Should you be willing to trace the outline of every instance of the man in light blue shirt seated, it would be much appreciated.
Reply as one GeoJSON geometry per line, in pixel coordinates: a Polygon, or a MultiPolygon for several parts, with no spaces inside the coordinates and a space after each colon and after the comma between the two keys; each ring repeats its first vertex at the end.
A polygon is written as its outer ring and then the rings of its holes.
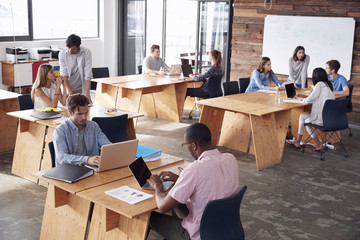
{"type": "Polygon", "coordinates": [[[335,60],[331,60],[327,62],[326,63],[326,69],[325,67],[326,72],[328,75],[328,80],[333,83],[335,95],[344,95],[349,96],[349,92],[350,93],[347,81],[345,77],[337,73],[340,68],[340,64],[339,61],[335,60]]]}
{"type": "Polygon", "coordinates": [[[56,166],[65,163],[80,165],[89,164],[94,165],[98,165],[100,160],[100,150],[102,146],[111,143],[101,130],[97,123],[86,119],[89,111],[88,106],[89,100],[86,96],[79,94],[75,94],[68,97],[67,102],[70,117],[63,123],[55,129],[53,136],[56,160],[56,166]]]}

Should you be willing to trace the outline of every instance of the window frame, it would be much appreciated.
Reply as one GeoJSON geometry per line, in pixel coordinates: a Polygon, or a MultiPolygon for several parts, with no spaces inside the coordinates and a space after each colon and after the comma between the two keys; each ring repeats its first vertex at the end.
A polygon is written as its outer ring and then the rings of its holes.
{"type": "MultiPolygon", "coordinates": [[[[34,39],[33,30],[33,20],[32,1],[34,0],[27,0],[28,8],[28,25],[29,33],[28,35],[16,36],[0,36],[0,42],[13,42],[15,38],[15,42],[22,41],[38,41],[49,40],[53,40],[66,39],[64,38],[44,38],[34,39]]],[[[99,0],[97,0],[97,36],[91,37],[82,37],[82,39],[84,39],[99,38],[100,32],[100,4],[99,0]]]]}

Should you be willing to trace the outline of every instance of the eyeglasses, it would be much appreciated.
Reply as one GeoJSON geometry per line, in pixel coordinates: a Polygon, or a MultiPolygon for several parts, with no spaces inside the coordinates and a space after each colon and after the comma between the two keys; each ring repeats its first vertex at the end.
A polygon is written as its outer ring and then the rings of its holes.
{"type": "Polygon", "coordinates": [[[181,144],[182,148],[183,147],[186,145],[194,143],[192,142],[188,142],[186,143],[187,142],[181,144]]]}

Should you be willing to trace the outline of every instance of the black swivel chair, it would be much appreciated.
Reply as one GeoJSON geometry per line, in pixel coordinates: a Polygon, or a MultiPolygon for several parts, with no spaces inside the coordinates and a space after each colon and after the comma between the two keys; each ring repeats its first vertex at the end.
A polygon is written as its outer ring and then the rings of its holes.
{"type": "Polygon", "coordinates": [[[137,68],[138,66],[138,70],[139,74],[142,74],[142,65],[138,65],[137,68]]]}
{"type": "Polygon", "coordinates": [[[240,89],[240,93],[245,93],[246,90],[250,82],[250,78],[239,78],[240,89]]]}
{"type": "Polygon", "coordinates": [[[231,95],[240,93],[239,89],[239,85],[237,81],[232,81],[228,82],[223,82],[224,95],[226,96],[227,95],[231,95]]]}
{"type": "MultiPolygon", "coordinates": [[[[93,77],[94,79],[99,78],[103,78],[111,76],[109,75],[109,71],[108,67],[100,67],[98,68],[92,68],[93,77]]],[[[96,90],[96,87],[97,83],[95,82],[91,82],[91,90],[96,90]]]]}
{"type": "MultiPolygon", "coordinates": [[[[348,113],[352,112],[353,108],[352,101],[352,95],[354,86],[350,84],[348,84],[349,90],[349,96],[345,97],[348,99],[347,112],[348,113]]],[[[352,132],[351,131],[350,127],[348,128],[349,132],[349,136],[353,136],[352,132]]]]}
{"type": "Polygon", "coordinates": [[[18,95],[18,99],[20,110],[23,110],[34,109],[34,104],[31,98],[31,94],[23,94],[19,96],[18,95]]]}
{"type": "MultiPolygon", "coordinates": [[[[342,144],[341,139],[337,132],[338,131],[343,130],[348,128],[348,122],[346,114],[348,101],[346,98],[341,100],[327,100],[324,105],[322,114],[323,122],[323,126],[318,125],[310,123],[305,123],[305,126],[310,126],[317,135],[318,137],[320,132],[323,132],[321,141],[324,147],[324,145],[326,149],[326,143],[333,140],[343,147],[344,153],[345,158],[348,158],[348,154],[343,143],[342,144]]],[[[301,146],[301,151],[303,152],[305,151],[304,147],[306,143],[307,143],[312,139],[310,135],[306,139],[301,146]]],[[[323,148],[320,152],[320,160],[324,160],[323,153],[323,148]]]]}
{"type": "Polygon", "coordinates": [[[220,239],[233,240],[241,240],[245,239],[245,235],[240,216],[240,208],[242,199],[247,188],[247,186],[244,186],[239,193],[232,197],[210,201],[206,206],[203,213],[201,220],[200,227],[200,235],[201,239],[208,240],[216,240],[220,239]]]}
{"type": "Polygon", "coordinates": [[[106,135],[110,142],[114,143],[118,142],[125,141],[127,140],[126,129],[128,116],[127,114],[123,114],[123,115],[112,117],[95,117],[91,120],[97,122],[99,126],[105,135],[106,135]]]}
{"type": "Polygon", "coordinates": [[[48,143],[49,150],[51,157],[52,164],[52,168],[54,168],[56,165],[55,160],[56,162],[55,157],[55,151],[53,142],[52,141],[48,143]]]}

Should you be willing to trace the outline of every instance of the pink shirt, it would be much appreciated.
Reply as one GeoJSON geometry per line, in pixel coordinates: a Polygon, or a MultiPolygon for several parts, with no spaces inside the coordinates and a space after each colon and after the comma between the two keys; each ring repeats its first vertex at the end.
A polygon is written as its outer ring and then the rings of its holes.
{"type": "Polygon", "coordinates": [[[202,215],[205,207],[209,201],[229,197],[238,193],[240,188],[239,183],[239,172],[236,158],[232,154],[226,153],[220,153],[216,148],[202,153],[200,157],[195,161],[187,166],[181,173],[176,183],[169,193],[171,197],[172,197],[179,202],[186,205],[189,210],[189,215],[182,220],[182,225],[188,232],[192,240],[193,239],[200,239],[200,224],[202,215]]]}

